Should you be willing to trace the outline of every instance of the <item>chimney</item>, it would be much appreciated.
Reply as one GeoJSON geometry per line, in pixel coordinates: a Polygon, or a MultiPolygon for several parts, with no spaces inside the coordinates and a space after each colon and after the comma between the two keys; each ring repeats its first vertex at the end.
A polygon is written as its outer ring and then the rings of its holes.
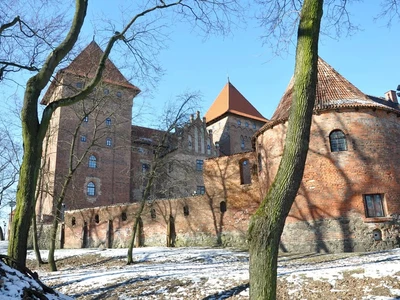
{"type": "Polygon", "coordinates": [[[197,111],[196,114],[196,119],[199,119],[200,117],[200,111],[197,111]]]}
{"type": "Polygon", "coordinates": [[[396,92],[397,91],[392,90],[389,90],[389,91],[385,93],[385,99],[388,101],[395,102],[393,103],[398,103],[396,92]]]}

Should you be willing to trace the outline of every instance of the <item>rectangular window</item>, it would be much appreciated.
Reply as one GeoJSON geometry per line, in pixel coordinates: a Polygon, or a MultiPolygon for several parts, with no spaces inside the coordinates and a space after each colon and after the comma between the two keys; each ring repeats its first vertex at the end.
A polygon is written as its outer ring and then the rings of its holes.
{"type": "Polygon", "coordinates": [[[82,143],[83,142],[86,142],[86,135],[81,135],[80,139],[82,143]]]}
{"type": "Polygon", "coordinates": [[[204,195],[205,193],[205,186],[197,186],[196,194],[199,195],[204,195]]]}
{"type": "Polygon", "coordinates": [[[203,169],[203,162],[204,164],[203,160],[196,160],[196,170],[198,171],[202,171],[203,169]]]}
{"type": "Polygon", "coordinates": [[[364,200],[366,212],[366,216],[369,217],[384,217],[383,200],[383,195],[379,194],[366,194],[368,195],[364,195],[364,200]]]}

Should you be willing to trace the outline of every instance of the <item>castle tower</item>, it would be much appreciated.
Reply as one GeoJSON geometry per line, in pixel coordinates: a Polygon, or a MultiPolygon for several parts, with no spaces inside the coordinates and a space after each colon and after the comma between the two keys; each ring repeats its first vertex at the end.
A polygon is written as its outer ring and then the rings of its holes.
{"type": "MultiPolygon", "coordinates": [[[[141,90],[129,83],[111,61],[107,59],[101,82],[87,98],[71,106],[58,108],[53,114],[46,139],[43,146],[42,178],[39,183],[39,198],[37,204],[37,212],[45,222],[47,217],[51,218],[54,202],[60,194],[70,167],[74,168],[80,160],[82,161],[72,176],[72,181],[68,187],[64,202],[66,209],[75,209],[130,202],[131,124],[133,99],[141,90]]],[[[47,105],[57,99],[75,94],[80,90],[94,77],[97,65],[103,52],[95,42],[91,42],[68,66],[57,73],[56,78],[51,84],[41,103],[47,105]]]]}
{"type": "Polygon", "coordinates": [[[215,145],[219,150],[219,155],[223,156],[252,150],[251,138],[255,132],[267,122],[267,121],[247,99],[228,81],[220,93],[207,112],[205,116],[207,124],[207,130],[212,132],[215,145]]]}

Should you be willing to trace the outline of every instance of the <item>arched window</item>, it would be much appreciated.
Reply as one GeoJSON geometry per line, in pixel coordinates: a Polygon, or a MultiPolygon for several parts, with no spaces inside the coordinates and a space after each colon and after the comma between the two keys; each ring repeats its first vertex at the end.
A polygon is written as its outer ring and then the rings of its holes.
{"type": "Polygon", "coordinates": [[[184,205],[183,208],[184,217],[185,216],[189,216],[189,206],[188,205],[184,205]]]}
{"type": "Polygon", "coordinates": [[[87,185],[87,195],[90,196],[95,196],[96,192],[96,187],[94,183],[93,182],[89,182],[87,185]]]}
{"type": "Polygon", "coordinates": [[[111,138],[107,138],[106,141],[106,146],[107,146],[111,147],[112,145],[112,139],[111,138]]]}
{"type": "Polygon", "coordinates": [[[340,130],[335,130],[331,132],[329,136],[330,142],[331,152],[346,151],[347,151],[347,144],[345,134],[340,130]]]}
{"type": "Polygon", "coordinates": [[[93,155],[92,154],[89,158],[89,162],[88,164],[89,168],[97,168],[97,158],[93,155]]]}
{"type": "Polygon", "coordinates": [[[192,138],[189,134],[188,139],[188,149],[191,150],[192,148],[192,138]]]}
{"type": "Polygon", "coordinates": [[[251,175],[250,164],[248,159],[243,159],[245,160],[240,161],[240,180],[242,185],[245,184],[250,184],[251,182],[251,175]]]}
{"type": "Polygon", "coordinates": [[[220,212],[222,213],[226,212],[227,208],[226,203],[226,201],[221,201],[220,204],[220,212]]]}
{"type": "Polygon", "coordinates": [[[245,147],[245,142],[243,136],[240,136],[241,145],[241,149],[244,149],[245,147]]]}

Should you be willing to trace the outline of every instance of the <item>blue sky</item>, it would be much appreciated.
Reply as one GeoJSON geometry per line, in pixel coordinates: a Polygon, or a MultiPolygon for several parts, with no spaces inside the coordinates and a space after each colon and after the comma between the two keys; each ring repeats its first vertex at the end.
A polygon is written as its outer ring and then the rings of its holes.
{"type": "MultiPolygon", "coordinates": [[[[224,38],[220,36],[212,36],[205,40],[200,36],[193,32],[189,25],[180,23],[170,28],[171,33],[170,37],[169,48],[163,51],[160,56],[161,65],[166,71],[156,90],[152,94],[153,98],[137,98],[137,103],[144,100],[153,107],[152,112],[159,111],[167,100],[187,90],[200,90],[203,95],[200,110],[203,116],[226,83],[228,75],[231,83],[267,118],[271,117],[293,73],[294,65],[294,46],[288,53],[284,53],[280,56],[273,55],[271,49],[263,45],[260,37],[263,32],[256,20],[249,18],[245,29],[234,29],[231,35],[224,38]]],[[[396,88],[400,81],[398,76],[399,64],[397,60],[400,47],[400,41],[397,37],[400,27],[397,20],[393,23],[391,29],[386,26],[387,19],[374,20],[379,10],[379,1],[368,1],[368,4],[358,3],[349,7],[353,22],[360,26],[362,30],[349,37],[344,36],[336,39],[321,35],[319,51],[320,56],[347,79],[365,93],[377,96],[383,96],[386,91],[396,88]]],[[[86,32],[90,35],[90,28],[86,27],[86,32]]],[[[105,9],[98,5],[95,9],[105,9]]],[[[148,119],[139,122],[150,122],[148,119]]]]}

